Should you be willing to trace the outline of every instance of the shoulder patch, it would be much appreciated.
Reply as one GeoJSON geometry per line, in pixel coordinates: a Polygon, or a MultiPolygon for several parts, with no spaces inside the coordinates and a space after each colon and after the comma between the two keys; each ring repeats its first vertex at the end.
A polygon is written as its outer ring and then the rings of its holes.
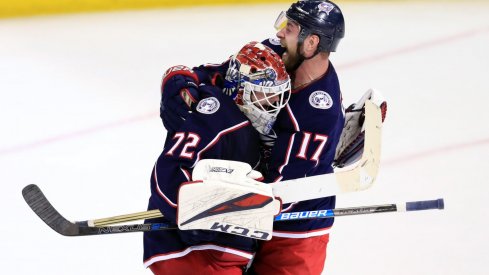
{"type": "Polygon", "coordinates": [[[217,98],[213,97],[208,97],[210,98],[205,98],[199,101],[199,102],[196,108],[197,111],[203,114],[212,114],[216,112],[219,108],[220,107],[220,103],[217,98]]]}
{"type": "Polygon", "coordinates": [[[332,107],[333,105],[333,101],[331,97],[328,93],[324,91],[319,90],[314,92],[309,96],[309,101],[312,107],[319,109],[328,109],[332,107]]]}
{"type": "Polygon", "coordinates": [[[269,38],[269,42],[273,45],[281,45],[280,42],[280,40],[276,37],[271,37],[273,38],[269,38]]]}

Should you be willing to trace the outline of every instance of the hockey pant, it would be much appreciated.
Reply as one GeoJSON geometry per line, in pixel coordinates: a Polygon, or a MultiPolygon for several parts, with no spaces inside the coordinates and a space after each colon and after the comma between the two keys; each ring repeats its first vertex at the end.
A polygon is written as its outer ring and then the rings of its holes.
{"type": "MultiPolygon", "coordinates": [[[[261,241],[260,246],[253,260],[251,268],[246,274],[266,275],[271,274],[289,274],[320,275],[323,270],[325,262],[327,245],[329,240],[329,234],[306,238],[288,238],[274,237],[269,241],[261,241]]],[[[241,275],[249,260],[232,254],[211,250],[196,250],[182,257],[156,262],[149,267],[155,275],[169,274],[182,275],[216,275],[220,274],[233,275],[241,275]]]]}
{"type": "Polygon", "coordinates": [[[323,270],[325,262],[327,245],[329,240],[329,234],[319,236],[306,238],[288,238],[274,237],[269,241],[262,242],[254,258],[249,274],[265,275],[268,274],[279,274],[283,275],[288,274],[293,275],[297,274],[306,275],[320,275],[323,270]]]}
{"type": "Polygon", "coordinates": [[[234,275],[242,275],[243,271],[248,263],[249,259],[228,253],[214,250],[195,250],[182,257],[156,262],[149,266],[152,272],[156,275],[170,274],[175,275],[215,275],[219,274],[234,275]]]}

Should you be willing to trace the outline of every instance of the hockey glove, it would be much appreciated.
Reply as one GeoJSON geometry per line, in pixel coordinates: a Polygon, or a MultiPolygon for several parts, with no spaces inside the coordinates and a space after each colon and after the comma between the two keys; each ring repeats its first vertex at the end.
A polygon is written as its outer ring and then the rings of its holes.
{"type": "Polygon", "coordinates": [[[185,120],[189,112],[192,108],[192,105],[197,102],[199,98],[198,85],[198,77],[190,68],[183,66],[175,66],[169,69],[168,69],[163,78],[161,93],[160,112],[160,116],[166,129],[170,131],[176,131],[185,120]]]}
{"type": "Polygon", "coordinates": [[[363,153],[365,125],[364,126],[365,118],[365,102],[370,99],[375,105],[381,107],[382,117],[382,122],[384,122],[387,110],[387,104],[381,93],[373,89],[369,89],[358,102],[348,107],[345,112],[345,124],[338,144],[336,150],[334,166],[340,168],[348,165],[360,159],[363,153]]]}

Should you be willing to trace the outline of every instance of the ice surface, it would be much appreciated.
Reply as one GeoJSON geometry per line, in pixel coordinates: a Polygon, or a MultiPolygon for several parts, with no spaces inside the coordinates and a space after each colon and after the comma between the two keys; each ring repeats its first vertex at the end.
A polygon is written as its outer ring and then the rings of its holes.
{"type": "MultiPolygon", "coordinates": [[[[142,234],[131,234],[70,238],[56,234],[31,212],[21,197],[21,188],[30,183],[38,184],[54,205],[66,218],[84,220],[144,210],[149,196],[149,179],[152,166],[162,147],[165,134],[158,117],[160,77],[166,68],[176,64],[196,65],[207,62],[221,62],[250,40],[260,40],[274,35],[273,23],[277,14],[288,4],[121,12],[0,20],[0,177],[1,181],[0,204],[3,221],[0,231],[0,265],[4,274],[150,274],[142,266],[142,234]]],[[[384,127],[383,158],[378,182],[370,191],[338,197],[338,207],[356,206],[427,199],[445,198],[446,210],[385,214],[337,218],[331,235],[325,274],[486,274],[489,255],[488,221],[486,212],[489,184],[485,171],[489,171],[489,133],[487,103],[489,99],[489,19],[489,4],[477,1],[470,4],[409,2],[381,3],[346,3],[342,5],[347,22],[347,35],[332,58],[339,74],[346,105],[356,101],[370,86],[381,90],[389,102],[389,113],[384,127]]]]}

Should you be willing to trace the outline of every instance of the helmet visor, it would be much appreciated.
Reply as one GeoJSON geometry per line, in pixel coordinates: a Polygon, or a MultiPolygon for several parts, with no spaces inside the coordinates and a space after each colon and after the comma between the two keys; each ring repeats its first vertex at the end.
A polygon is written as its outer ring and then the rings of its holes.
{"type": "Polygon", "coordinates": [[[288,19],[285,11],[282,11],[277,18],[275,22],[274,27],[277,31],[279,31],[284,28],[286,27],[288,19]]]}

